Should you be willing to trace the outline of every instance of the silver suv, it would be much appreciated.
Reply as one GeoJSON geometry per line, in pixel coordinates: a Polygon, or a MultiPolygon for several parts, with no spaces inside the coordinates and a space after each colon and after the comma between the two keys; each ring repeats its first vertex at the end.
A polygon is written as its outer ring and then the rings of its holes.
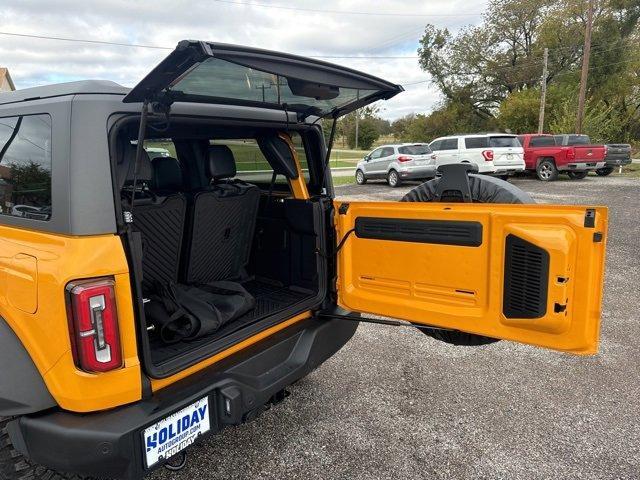
{"type": "Polygon", "coordinates": [[[422,180],[436,177],[436,159],[429,145],[425,143],[405,143],[403,144],[393,144],[380,146],[364,157],[357,165],[355,174],[356,182],[361,185],[372,179],[386,179],[390,187],[397,187],[405,180],[422,180]]]}

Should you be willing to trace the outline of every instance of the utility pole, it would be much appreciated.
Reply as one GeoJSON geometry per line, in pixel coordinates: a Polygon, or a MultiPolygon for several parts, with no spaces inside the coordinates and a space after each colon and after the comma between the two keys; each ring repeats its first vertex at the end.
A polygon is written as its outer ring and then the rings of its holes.
{"type": "Polygon", "coordinates": [[[543,58],[543,70],[541,82],[541,90],[540,109],[539,114],[538,133],[542,135],[544,127],[544,122],[546,99],[547,80],[548,58],[548,48],[545,48],[543,58]]]}
{"type": "Polygon", "coordinates": [[[594,7],[593,0],[589,0],[587,19],[583,52],[583,59],[580,83],[579,97],[578,102],[578,109],[576,123],[576,133],[578,134],[582,133],[583,122],[584,118],[585,100],[588,75],[589,64],[591,44],[591,37],[593,18],[593,13],[594,7]]]}

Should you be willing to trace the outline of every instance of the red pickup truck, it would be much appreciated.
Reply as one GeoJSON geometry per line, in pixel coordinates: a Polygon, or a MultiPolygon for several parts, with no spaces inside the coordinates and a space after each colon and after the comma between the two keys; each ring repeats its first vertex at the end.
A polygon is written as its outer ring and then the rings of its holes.
{"type": "Polygon", "coordinates": [[[606,149],[605,145],[574,145],[568,146],[558,145],[555,137],[547,134],[527,134],[517,136],[524,150],[525,169],[531,171],[535,171],[539,179],[543,181],[554,181],[560,173],[567,173],[571,179],[582,179],[586,177],[589,171],[603,168],[605,164],[606,149]]]}

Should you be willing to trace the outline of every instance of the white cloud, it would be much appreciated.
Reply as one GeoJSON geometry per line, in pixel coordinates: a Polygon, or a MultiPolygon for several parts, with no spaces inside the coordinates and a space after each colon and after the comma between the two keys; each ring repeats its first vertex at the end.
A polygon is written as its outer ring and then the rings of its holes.
{"type": "MultiPolygon", "coordinates": [[[[455,30],[466,24],[479,22],[479,17],[465,14],[484,11],[486,0],[437,0],[427,3],[420,0],[373,2],[362,0],[327,0],[320,2],[254,1],[263,5],[271,3],[272,9],[213,0],[193,2],[178,0],[133,1],[113,0],[106,2],[71,0],[48,1],[40,0],[3,0],[0,32],[87,39],[172,47],[181,39],[199,39],[254,46],[305,55],[356,56],[415,56],[418,40],[426,23],[433,23],[455,30]],[[403,13],[409,16],[386,16],[325,13],[274,8],[274,6],[343,11],[403,13]],[[450,14],[455,16],[420,17],[426,14],[450,14]]],[[[0,35],[0,65],[8,67],[18,88],[23,88],[57,82],[93,78],[108,79],[131,87],[167,54],[168,50],[97,45],[0,35]]],[[[427,74],[421,71],[415,59],[343,59],[326,60],[371,73],[398,83],[405,84],[427,79],[427,74]]],[[[406,91],[388,102],[381,103],[383,116],[393,119],[411,112],[429,112],[440,98],[437,91],[429,82],[406,86],[406,91]]]]}

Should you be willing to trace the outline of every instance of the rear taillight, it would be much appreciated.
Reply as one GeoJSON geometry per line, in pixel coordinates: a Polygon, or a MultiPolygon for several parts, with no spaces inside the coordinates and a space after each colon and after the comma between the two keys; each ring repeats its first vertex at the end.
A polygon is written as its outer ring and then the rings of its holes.
{"type": "Polygon", "coordinates": [[[494,159],[494,154],[493,150],[484,150],[483,152],[482,150],[482,155],[485,161],[493,161],[494,159]]]}
{"type": "Polygon", "coordinates": [[[399,156],[397,160],[400,162],[407,162],[413,160],[413,158],[408,156],[399,156]]]}
{"type": "Polygon", "coordinates": [[[81,369],[88,372],[105,372],[122,367],[122,356],[118,325],[118,319],[115,300],[114,281],[107,278],[68,284],[70,326],[75,363],[81,369]]]}
{"type": "Polygon", "coordinates": [[[569,147],[567,151],[566,158],[568,160],[575,160],[576,156],[575,150],[573,147],[569,147]]]}

